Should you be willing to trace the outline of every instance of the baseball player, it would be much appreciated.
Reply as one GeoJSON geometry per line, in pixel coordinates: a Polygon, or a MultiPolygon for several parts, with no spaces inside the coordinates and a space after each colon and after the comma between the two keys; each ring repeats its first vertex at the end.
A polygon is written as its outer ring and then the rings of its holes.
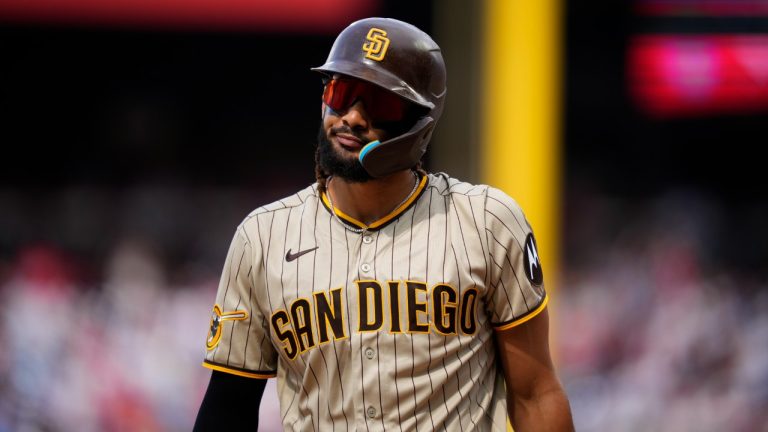
{"type": "Polygon", "coordinates": [[[276,377],[283,429],[294,431],[419,431],[505,431],[508,417],[517,431],[564,431],[573,429],[568,402],[554,371],[548,348],[547,295],[534,234],[516,202],[496,188],[465,183],[443,174],[425,173],[420,162],[443,108],[446,92],[446,72],[440,49],[430,37],[412,25],[392,19],[372,18],[351,23],[337,38],[324,65],[313,69],[323,75],[322,122],[316,154],[316,183],[288,197],[256,209],[237,227],[228,253],[213,310],[203,366],[214,370],[197,419],[195,430],[255,429],[265,379],[276,377]]]}

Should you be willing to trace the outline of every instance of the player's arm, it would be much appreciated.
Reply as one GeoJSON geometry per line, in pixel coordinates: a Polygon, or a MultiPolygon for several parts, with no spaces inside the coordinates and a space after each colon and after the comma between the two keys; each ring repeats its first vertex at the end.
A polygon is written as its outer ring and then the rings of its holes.
{"type": "Polygon", "coordinates": [[[539,431],[546,432],[562,432],[574,430],[571,412],[566,395],[556,375],[549,351],[548,332],[548,313],[546,308],[533,318],[519,325],[506,330],[496,331],[495,336],[500,363],[503,368],[507,391],[507,404],[508,414],[515,432],[539,431]]]}
{"type": "Polygon", "coordinates": [[[557,432],[570,431],[574,429],[567,398],[556,376],[549,351],[547,306],[549,299],[544,284],[544,277],[537,246],[532,229],[519,205],[510,197],[498,189],[488,188],[484,220],[488,246],[488,259],[492,282],[488,288],[485,299],[495,330],[495,338],[500,365],[503,371],[507,389],[507,401],[509,418],[516,432],[540,431],[547,432],[557,432]]]}
{"type": "Polygon", "coordinates": [[[252,430],[257,429],[260,403],[267,380],[261,379],[249,378],[218,371],[212,371],[211,379],[197,416],[193,431],[198,432],[225,430],[252,430]]]}
{"type": "Polygon", "coordinates": [[[277,368],[277,355],[271,343],[264,313],[258,302],[260,286],[254,281],[261,280],[262,259],[258,232],[244,222],[237,228],[226,257],[211,317],[203,366],[213,370],[210,382],[199,411],[194,430],[199,431],[219,430],[254,430],[258,423],[258,412],[266,380],[275,376],[277,368]],[[234,429],[229,426],[241,426],[234,429]]]}

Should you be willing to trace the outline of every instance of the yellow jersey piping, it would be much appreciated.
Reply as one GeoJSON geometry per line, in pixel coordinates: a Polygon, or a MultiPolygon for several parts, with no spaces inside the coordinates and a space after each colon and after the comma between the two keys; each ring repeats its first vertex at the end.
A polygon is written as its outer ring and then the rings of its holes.
{"type": "Polygon", "coordinates": [[[258,372],[253,372],[238,368],[228,367],[212,363],[206,360],[202,364],[203,367],[214,370],[228,373],[236,375],[250,378],[265,379],[276,377],[277,373],[275,372],[262,371],[258,372]]]}
{"type": "Polygon", "coordinates": [[[494,329],[497,331],[501,331],[513,328],[526,322],[533,318],[537,315],[544,310],[547,305],[550,297],[546,294],[541,304],[537,308],[521,318],[516,319],[511,322],[506,323],[494,324],[494,329]]]}
{"type": "MultiPolygon", "coordinates": [[[[375,230],[381,228],[388,223],[409,209],[414,202],[420,197],[426,188],[428,176],[423,176],[421,179],[416,191],[410,198],[384,217],[368,225],[346,214],[337,208],[332,209],[343,221],[348,223],[353,226],[367,230],[375,230]]],[[[330,204],[325,192],[323,192],[321,198],[324,205],[329,212],[332,211],[330,204]]]]}

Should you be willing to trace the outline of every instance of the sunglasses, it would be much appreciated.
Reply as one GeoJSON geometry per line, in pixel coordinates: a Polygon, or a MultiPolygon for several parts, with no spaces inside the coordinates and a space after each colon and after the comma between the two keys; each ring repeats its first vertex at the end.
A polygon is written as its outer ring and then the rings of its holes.
{"type": "Polygon", "coordinates": [[[408,102],[395,94],[369,83],[355,79],[345,78],[334,78],[326,83],[323,94],[323,102],[333,110],[339,112],[346,110],[359,100],[363,102],[366,111],[374,122],[393,122],[403,120],[406,116],[409,106],[408,102]]]}

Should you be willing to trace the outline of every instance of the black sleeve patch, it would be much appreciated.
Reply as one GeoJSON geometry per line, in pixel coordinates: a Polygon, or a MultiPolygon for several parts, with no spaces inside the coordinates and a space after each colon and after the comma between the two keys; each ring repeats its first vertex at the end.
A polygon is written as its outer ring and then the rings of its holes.
{"type": "Polygon", "coordinates": [[[543,272],[541,266],[535,239],[532,233],[527,236],[523,253],[524,261],[524,270],[529,281],[533,284],[539,286],[543,283],[543,272]]]}

